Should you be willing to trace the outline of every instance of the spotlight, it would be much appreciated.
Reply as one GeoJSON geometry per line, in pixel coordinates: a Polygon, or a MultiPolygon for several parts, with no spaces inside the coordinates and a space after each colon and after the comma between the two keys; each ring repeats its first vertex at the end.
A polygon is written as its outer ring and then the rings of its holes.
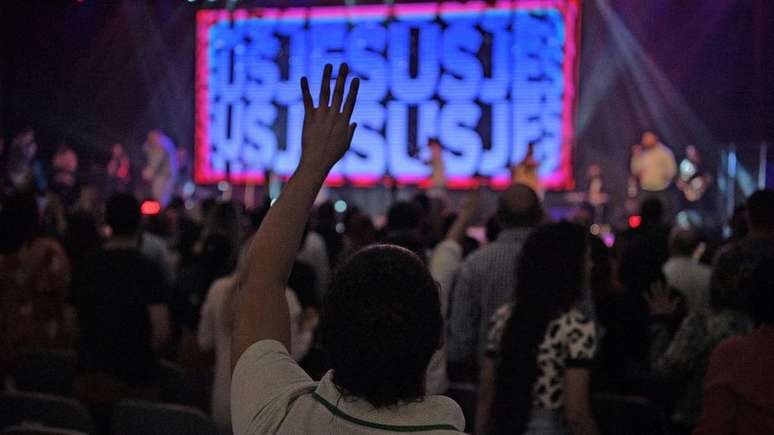
{"type": "Polygon", "coordinates": [[[641,225],[642,221],[642,217],[638,215],[633,215],[629,217],[628,222],[630,228],[635,229],[639,227],[641,225]]]}

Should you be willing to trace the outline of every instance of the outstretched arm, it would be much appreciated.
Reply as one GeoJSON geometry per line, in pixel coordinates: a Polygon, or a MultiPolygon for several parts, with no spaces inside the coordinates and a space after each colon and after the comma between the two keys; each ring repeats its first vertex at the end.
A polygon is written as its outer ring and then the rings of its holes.
{"type": "Polygon", "coordinates": [[[348,68],[346,64],[341,64],[331,102],[330,93],[331,65],[325,65],[318,107],[314,108],[306,77],[302,78],[301,83],[305,113],[302,137],[302,153],[299,165],[276,202],[271,208],[251,243],[245,264],[240,276],[240,283],[235,302],[235,319],[232,340],[232,369],[246,349],[254,343],[266,339],[273,339],[282,343],[290,350],[290,333],[289,316],[285,293],[287,282],[313,202],[329,171],[349,148],[356,125],[350,123],[359,84],[357,77],[352,81],[347,99],[343,101],[344,89],[348,68]]]}

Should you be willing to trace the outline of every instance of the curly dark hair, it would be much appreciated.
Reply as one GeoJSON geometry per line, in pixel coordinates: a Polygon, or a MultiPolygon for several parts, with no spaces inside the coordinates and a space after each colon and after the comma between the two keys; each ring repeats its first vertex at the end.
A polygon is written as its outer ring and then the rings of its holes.
{"type": "Polygon", "coordinates": [[[391,245],[375,245],[366,248],[353,255],[337,272],[329,291],[325,297],[321,318],[322,343],[328,354],[333,372],[334,383],[341,389],[344,396],[354,396],[365,399],[376,408],[387,407],[405,401],[420,400],[424,395],[425,372],[432,356],[440,344],[443,323],[437,286],[423,262],[409,250],[391,245]]]}
{"type": "Polygon", "coordinates": [[[550,322],[571,308],[580,298],[584,279],[587,244],[587,235],[582,227],[567,222],[539,226],[526,240],[517,266],[518,283],[515,292],[515,303],[512,314],[506,325],[501,344],[500,358],[497,365],[495,398],[493,404],[491,425],[493,434],[506,434],[523,433],[528,423],[532,407],[533,387],[539,372],[537,361],[538,350],[550,322]]]}
{"type": "Polygon", "coordinates": [[[140,204],[136,198],[132,195],[127,193],[115,193],[107,200],[106,207],[106,222],[111,228],[114,235],[119,236],[130,236],[136,234],[140,227],[142,215],[141,214],[140,204]]]}

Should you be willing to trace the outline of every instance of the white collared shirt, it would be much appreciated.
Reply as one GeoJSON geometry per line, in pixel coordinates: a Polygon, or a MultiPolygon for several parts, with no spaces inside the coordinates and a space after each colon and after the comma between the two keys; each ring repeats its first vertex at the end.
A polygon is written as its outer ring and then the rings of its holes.
{"type": "Polygon", "coordinates": [[[465,423],[464,417],[458,405],[451,399],[441,396],[427,396],[423,400],[386,408],[375,408],[366,401],[358,398],[343,397],[332,379],[332,372],[327,373],[319,383],[313,381],[290,357],[285,346],[275,340],[262,340],[249,347],[239,359],[232,378],[231,397],[231,410],[234,435],[255,434],[383,434],[391,432],[406,432],[425,433],[434,435],[463,433],[465,423]]]}

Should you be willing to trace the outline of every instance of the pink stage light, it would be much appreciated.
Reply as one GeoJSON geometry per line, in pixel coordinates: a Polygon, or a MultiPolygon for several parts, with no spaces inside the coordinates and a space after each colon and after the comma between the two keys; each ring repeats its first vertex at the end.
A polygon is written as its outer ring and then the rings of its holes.
{"type": "MultiPolygon", "coordinates": [[[[210,105],[212,68],[224,68],[224,65],[210,65],[212,44],[211,30],[223,22],[231,25],[252,20],[295,23],[346,20],[351,23],[367,21],[382,21],[388,17],[423,18],[440,16],[474,18],[484,13],[508,13],[519,11],[538,14],[548,11],[558,11],[564,26],[563,34],[561,67],[561,108],[555,111],[560,123],[555,135],[558,143],[554,157],[557,163],[553,170],[541,174],[541,182],[547,189],[556,190],[573,189],[575,185],[572,168],[575,137],[575,112],[577,100],[577,75],[580,35],[580,12],[581,0],[501,0],[493,3],[477,1],[461,3],[422,3],[379,5],[329,6],[284,9],[262,8],[227,10],[200,10],[197,15],[196,84],[195,178],[197,183],[214,184],[227,178],[224,170],[213,165],[212,116],[210,105]]],[[[348,174],[334,171],[325,182],[330,186],[352,185],[358,187],[367,187],[396,181],[400,185],[430,186],[429,177],[418,175],[396,175],[388,173],[366,173],[348,174]]],[[[448,186],[453,189],[469,189],[482,184],[502,189],[510,184],[510,175],[501,170],[495,175],[479,177],[475,174],[449,175],[448,186]]],[[[236,184],[261,184],[265,183],[263,170],[236,170],[229,174],[229,182],[236,184]]],[[[286,179],[289,175],[279,173],[280,178],[286,179]]]]}

